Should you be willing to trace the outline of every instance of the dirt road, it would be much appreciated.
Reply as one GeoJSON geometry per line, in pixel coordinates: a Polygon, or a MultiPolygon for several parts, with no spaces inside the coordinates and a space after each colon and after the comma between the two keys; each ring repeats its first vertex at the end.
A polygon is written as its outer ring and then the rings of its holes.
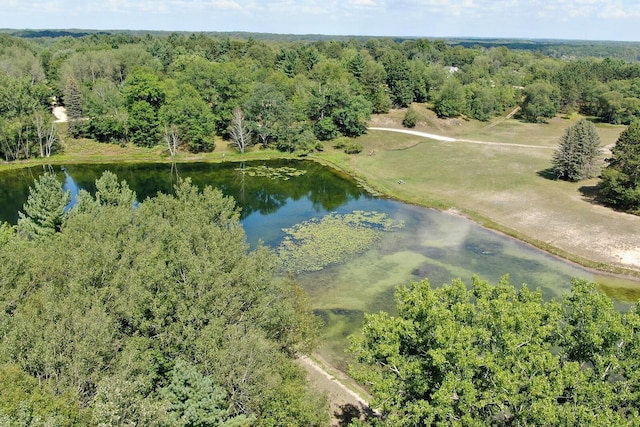
{"type": "Polygon", "coordinates": [[[462,142],[469,143],[486,145],[505,146],[512,147],[533,148],[546,150],[553,149],[553,147],[549,147],[536,145],[518,144],[484,141],[454,138],[417,131],[411,130],[393,128],[371,127],[367,129],[373,130],[388,131],[402,133],[419,136],[440,141],[451,142],[462,142]]]}
{"type": "Polygon", "coordinates": [[[345,374],[333,368],[318,355],[313,355],[313,359],[305,355],[298,357],[298,363],[307,371],[308,379],[315,389],[327,395],[329,401],[331,413],[332,426],[341,426],[348,425],[351,420],[355,418],[364,418],[375,415],[374,411],[370,410],[368,401],[371,397],[356,382],[345,374]]]}

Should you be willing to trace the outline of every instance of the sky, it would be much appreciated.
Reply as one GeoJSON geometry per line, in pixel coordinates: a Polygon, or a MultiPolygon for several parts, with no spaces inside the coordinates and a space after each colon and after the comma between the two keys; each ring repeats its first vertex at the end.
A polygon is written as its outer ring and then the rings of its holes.
{"type": "Polygon", "coordinates": [[[27,29],[163,30],[170,31],[210,31],[217,32],[240,31],[285,34],[317,34],[440,38],[457,37],[640,41],[640,0],[259,0],[0,0],[0,28],[27,29]]]}

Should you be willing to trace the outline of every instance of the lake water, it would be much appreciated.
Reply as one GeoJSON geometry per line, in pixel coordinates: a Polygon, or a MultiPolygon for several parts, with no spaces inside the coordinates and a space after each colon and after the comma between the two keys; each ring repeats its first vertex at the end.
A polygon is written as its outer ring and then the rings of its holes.
{"type": "MultiPolygon", "coordinates": [[[[308,161],[271,161],[267,162],[209,164],[197,163],[172,165],[164,164],[146,164],[72,165],[52,168],[73,195],[81,188],[95,191],[94,181],[105,169],[114,172],[136,192],[140,201],[159,192],[170,192],[179,177],[190,177],[197,186],[211,185],[234,197],[241,208],[241,217],[250,245],[256,245],[260,241],[273,248],[277,247],[285,235],[282,230],[313,218],[320,219],[331,213],[346,214],[356,211],[382,212],[405,227],[383,234],[378,244],[344,263],[331,265],[313,273],[300,274],[298,280],[308,293],[316,314],[322,318],[324,325],[319,353],[340,367],[344,369],[346,337],[359,329],[364,312],[394,311],[393,295],[396,287],[427,278],[435,287],[459,277],[468,283],[474,274],[495,284],[503,275],[509,275],[512,284],[519,286],[525,283],[531,288],[540,288],[545,298],[558,297],[568,292],[572,277],[597,280],[591,272],[510,238],[483,228],[459,216],[372,196],[357,186],[353,180],[330,169],[308,161]],[[265,165],[272,171],[284,167],[303,172],[279,176],[261,176],[265,165]]],[[[0,172],[0,221],[16,222],[32,181],[47,169],[41,167],[0,172]]]]}

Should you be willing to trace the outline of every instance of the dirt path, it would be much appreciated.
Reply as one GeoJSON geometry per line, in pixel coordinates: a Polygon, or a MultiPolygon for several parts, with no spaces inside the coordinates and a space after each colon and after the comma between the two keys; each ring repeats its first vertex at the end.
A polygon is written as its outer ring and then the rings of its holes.
{"type": "Polygon", "coordinates": [[[298,358],[298,362],[307,372],[309,383],[313,385],[318,391],[327,395],[329,401],[331,413],[331,426],[344,426],[348,425],[350,421],[356,418],[363,419],[375,415],[375,412],[370,409],[368,401],[370,397],[365,390],[361,387],[352,379],[342,372],[333,368],[318,355],[314,354],[311,359],[309,356],[303,355],[298,358]]]}
{"type": "Polygon", "coordinates": [[[447,142],[460,142],[477,144],[488,145],[512,147],[530,148],[547,150],[554,149],[553,147],[541,146],[537,145],[517,144],[496,142],[462,139],[453,138],[434,134],[417,131],[402,129],[378,127],[370,127],[369,130],[389,131],[408,134],[427,138],[447,142]]]}
{"type": "Polygon", "coordinates": [[[55,122],[57,123],[61,123],[69,121],[68,120],[67,114],[66,112],[66,108],[62,106],[54,106],[52,112],[53,114],[56,118],[55,122]]]}

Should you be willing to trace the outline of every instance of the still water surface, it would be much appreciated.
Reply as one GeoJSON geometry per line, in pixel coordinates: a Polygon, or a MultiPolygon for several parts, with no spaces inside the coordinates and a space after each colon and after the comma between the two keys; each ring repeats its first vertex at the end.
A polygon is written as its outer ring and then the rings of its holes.
{"type": "MultiPolygon", "coordinates": [[[[94,182],[105,169],[114,172],[135,191],[140,201],[159,192],[171,192],[178,178],[190,178],[198,186],[210,185],[235,198],[241,210],[241,218],[250,244],[255,245],[260,241],[273,248],[277,247],[284,236],[283,229],[313,218],[320,218],[332,212],[343,214],[357,210],[383,212],[395,220],[404,222],[404,228],[384,235],[380,244],[342,264],[328,266],[317,272],[300,275],[297,279],[310,295],[312,306],[324,323],[320,354],[344,369],[346,337],[358,329],[365,312],[394,311],[393,295],[395,287],[426,278],[435,286],[460,278],[469,283],[473,274],[495,283],[504,275],[509,275],[512,284],[519,286],[525,283],[531,288],[540,288],[545,298],[558,297],[568,292],[572,277],[596,280],[591,272],[510,238],[483,228],[459,216],[372,196],[357,186],[352,180],[316,163],[305,161],[271,161],[266,162],[207,164],[203,163],[171,165],[153,164],[70,165],[53,169],[73,196],[82,188],[92,192],[95,188],[94,182]],[[257,165],[268,165],[271,169],[285,166],[303,170],[305,174],[284,179],[252,175],[246,172],[257,165]]],[[[34,179],[45,171],[42,167],[0,173],[0,220],[15,223],[34,179]]]]}

